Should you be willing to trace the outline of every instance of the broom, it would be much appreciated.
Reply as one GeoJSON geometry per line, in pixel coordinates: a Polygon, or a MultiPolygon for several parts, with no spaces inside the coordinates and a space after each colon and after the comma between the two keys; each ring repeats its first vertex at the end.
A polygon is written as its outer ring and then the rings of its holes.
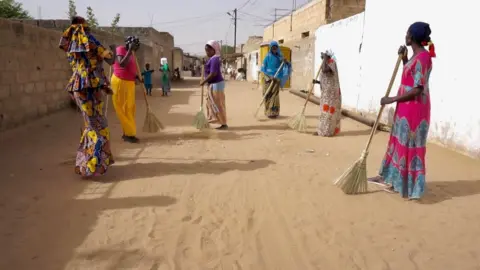
{"type": "MultiPolygon", "coordinates": [[[[196,115],[194,119],[193,126],[197,128],[198,130],[202,130],[210,127],[209,123],[205,115],[204,110],[204,105],[203,107],[204,99],[204,87],[202,84],[201,89],[201,103],[200,110],[196,115]]],[[[202,66],[201,76],[204,77],[204,67],[202,66]]]]}
{"type": "Polygon", "coordinates": [[[254,115],[254,117],[257,117],[259,111],[261,107],[264,103],[267,96],[270,92],[273,86],[275,78],[276,78],[278,74],[282,69],[285,62],[283,60],[280,66],[277,70],[273,77],[273,78],[270,84],[263,97],[261,102],[258,107],[254,115]]]}
{"type": "MultiPolygon", "coordinates": [[[[364,150],[361,155],[359,159],[338,178],[333,184],[340,187],[345,194],[356,194],[363,193],[367,191],[367,179],[366,160],[368,155],[368,151],[372,141],[374,135],[376,130],[385,105],[382,105],[380,109],[373,127],[372,128],[369,139],[364,150]]],[[[391,79],[386,92],[385,97],[388,97],[390,93],[392,87],[401,62],[403,57],[401,54],[398,57],[391,79]]]]}
{"type": "MultiPolygon", "coordinates": [[[[146,105],[146,116],[144,122],[143,131],[149,133],[155,133],[159,131],[160,130],[164,129],[164,127],[160,121],[158,119],[153,113],[150,108],[148,101],[147,94],[146,95],[147,92],[144,84],[142,83],[144,97],[146,105]]],[[[141,74],[140,68],[135,54],[134,52],[132,56],[133,56],[135,60],[138,74],[141,74]]]]}
{"type": "MultiPolygon", "coordinates": [[[[306,107],[309,101],[309,99],[313,91],[314,87],[314,83],[312,82],[306,99],[302,110],[301,113],[298,114],[290,118],[288,122],[288,126],[292,129],[296,130],[301,133],[305,132],[307,127],[305,113],[306,107]]],[[[319,77],[321,70],[321,64],[316,74],[315,81],[319,77]]]]}

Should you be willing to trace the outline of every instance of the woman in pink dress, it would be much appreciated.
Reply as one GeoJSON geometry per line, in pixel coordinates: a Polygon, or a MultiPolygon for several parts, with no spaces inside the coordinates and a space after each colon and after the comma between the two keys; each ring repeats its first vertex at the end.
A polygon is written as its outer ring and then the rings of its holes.
{"type": "Polygon", "coordinates": [[[413,55],[409,60],[406,46],[400,46],[399,53],[404,55],[403,64],[404,64],[401,85],[396,96],[382,98],[381,105],[396,103],[396,109],[393,127],[385,156],[380,169],[379,176],[369,179],[370,182],[386,186],[385,191],[393,193],[400,193],[404,198],[413,199],[420,199],[425,192],[426,170],[425,163],[426,145],[430,119],[430,98],[429,79],[432,68],[432,57],[435,57],[435,50],[430,38],[431,30],[429,24],[422,22],[416,22],[409,27],[406,37],[406,45],[412,47],[413,55]],[[425,46],[429,46],[429,50],[425,50],[425,46]]]}

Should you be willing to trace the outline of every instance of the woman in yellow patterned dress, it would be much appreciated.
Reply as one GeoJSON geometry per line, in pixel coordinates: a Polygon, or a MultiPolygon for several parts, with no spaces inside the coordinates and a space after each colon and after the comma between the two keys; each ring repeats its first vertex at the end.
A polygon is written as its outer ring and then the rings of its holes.
{"type": "Polygon", "coordinates": [[[103,109],[104,104],[103,99],[104,94],[111,94],[112,92],[102,66],[104,60],[111,65],[114,58],[111,52],[105,49],[93,36],[90,32],[84,18],[80,17],[73,17],[71,26],[63,33],[59,46],[62,50],[66,52],[68,60],[72,68],[73,73],[66,88],[76,102],[82,113],[85,124],[77,152],[75,170],[76,173],[86,178],[103,174],[107,171],[108,167],[114,163],[111,152],[109,140],[110,134],[107,121],[103,109]]]}

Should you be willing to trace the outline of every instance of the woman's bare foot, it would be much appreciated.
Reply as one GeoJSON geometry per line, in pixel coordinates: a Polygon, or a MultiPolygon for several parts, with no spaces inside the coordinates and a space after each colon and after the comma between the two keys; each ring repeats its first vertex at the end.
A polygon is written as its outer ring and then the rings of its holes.
{"type": "Polygon", "coordinates": [[[368,178],[367,182],[368,181],[370,183],[378,185],[383,187],[387,187],[387,185],[384,180],[382,176],[376,176],[374,177],[368,178]]]}

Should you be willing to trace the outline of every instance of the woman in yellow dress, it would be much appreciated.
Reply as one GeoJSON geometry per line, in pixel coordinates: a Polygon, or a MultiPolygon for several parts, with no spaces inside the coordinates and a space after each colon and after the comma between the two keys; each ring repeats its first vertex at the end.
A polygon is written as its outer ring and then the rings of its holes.
{"type": "Polygon", "coordinates": [[[84,119],[84,127],[77,152],[75,168],[75,172],[80,175],[87,178],[97,175],[101,175],[105,173],[110,165],[114,163],[110,147],[110,134],[107,120],[103,112],[104,103],[103,100],[104,94],[111,94],[112,92],[102,66],[104,59],[108,64],[113,64],[113,54],[101,45],[90,32],[90,30],[84,18],[80,17],[74,17],[70,27],[63,34],[59,46],[66,53],[73,72],[66,89],[71,95],[80,109],[84,119]]]}

